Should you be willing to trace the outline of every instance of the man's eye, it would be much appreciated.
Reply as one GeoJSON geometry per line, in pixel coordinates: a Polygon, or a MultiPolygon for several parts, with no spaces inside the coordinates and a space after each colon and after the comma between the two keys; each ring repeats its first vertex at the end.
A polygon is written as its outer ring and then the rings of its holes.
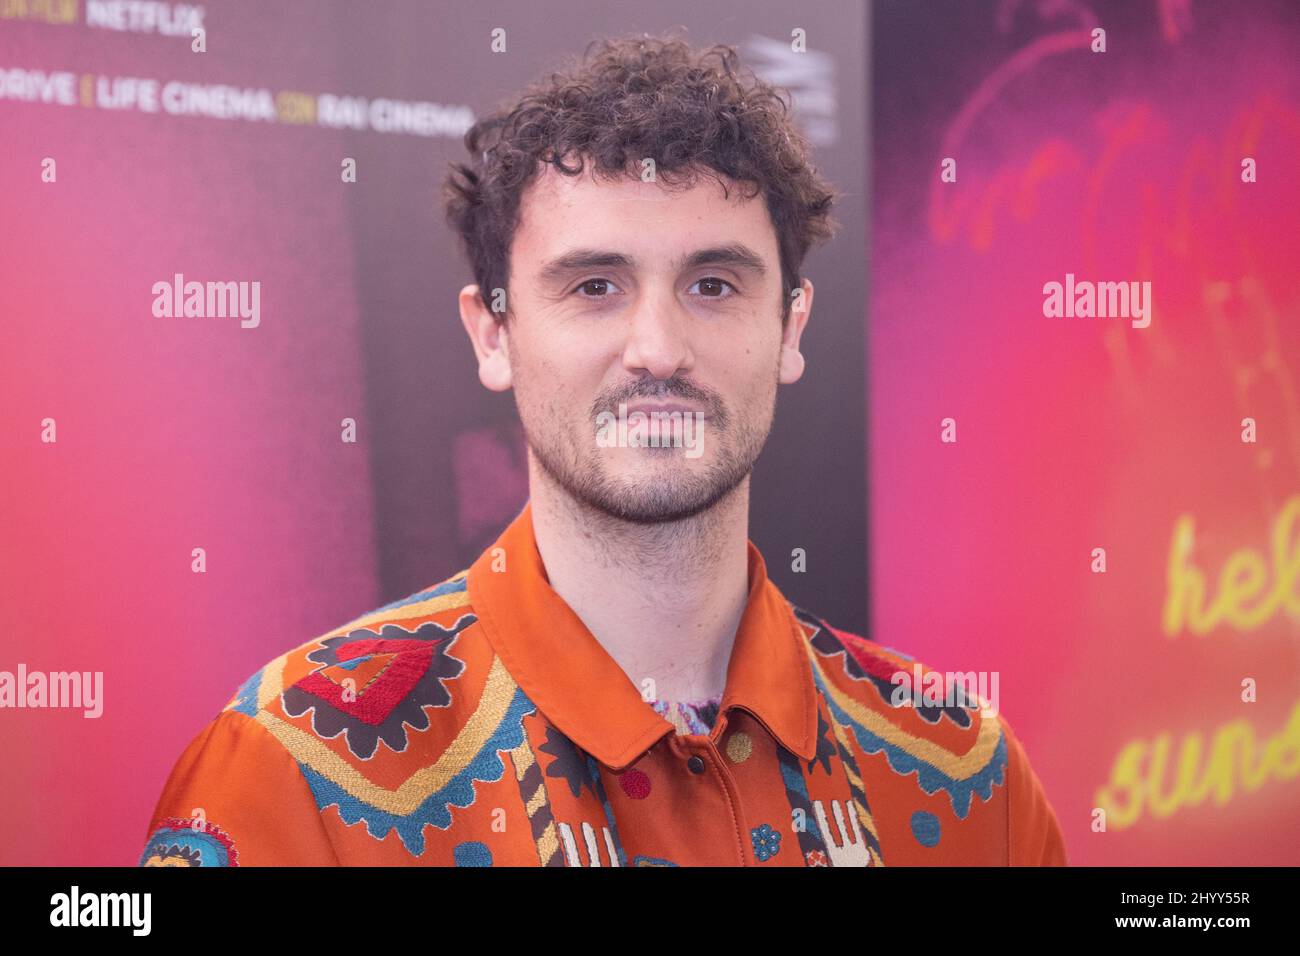
{"type": "Polygon", "coordinates": [[[618,287],[613,284],[610,280],[604,279],[591,279],[582,283],[575,289],[575,293],[585,289],[587,293],[579,296],[582,297],[588,297],[592,298],[601,297],[605,297],[608,291],[617,290],[618,287]]]}
{"type": "Polygon", "coordinates": [[[701,293],[703,297],[718,298],[728,298],[737,293],[736,289],[731,283],[716,277],[706,277],[696,282],[690,287],[702,286],[701,293]],[[722,286],[730,289],[731,293],[727,295],[722,295],[722,286]]]}

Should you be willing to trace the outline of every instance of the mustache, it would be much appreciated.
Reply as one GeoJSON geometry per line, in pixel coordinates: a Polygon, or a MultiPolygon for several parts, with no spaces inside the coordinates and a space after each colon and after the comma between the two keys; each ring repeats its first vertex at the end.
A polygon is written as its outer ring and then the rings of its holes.
{"type": "Polygon", "coordinates": [[[663,399],[672,397],[682,399],[704,407],[719,426],[725,424],[726,416],[721,401],[711,392],[687,380],[674,378],[666,380],[638,381],[614,392],[599,396],[592,406],[591,417],[595,418],[602,411],[616,412],[620,403],[628,403],[637,398],[663,399]]]}

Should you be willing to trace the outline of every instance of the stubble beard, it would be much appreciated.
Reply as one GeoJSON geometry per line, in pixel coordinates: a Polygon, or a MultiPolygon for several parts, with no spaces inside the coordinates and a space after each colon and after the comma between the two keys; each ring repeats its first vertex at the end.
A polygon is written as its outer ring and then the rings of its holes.
{"type": "Polygon", "coordinates": [[[606,450],[596,445],[594,421],[586,432],[581,426],[569,429],[549,423],[541,436],[535,434],[521,416],[526,439],[534,456],[549,478],[581,506],[625,522],[648,525],[685,521],[708,511],[729,495],[751,472],[771,429],[773,408],[766,411],[765,422],[741,421],[734,432],[713,427],[715,419],[732,420],[731,416],[716,416],[705,421],[705,440],[712,445],[715,455],[703,472],[692,472],[685,463],[683,447],[608,449],[617,453],[656,457],[648,472],[630,479],[611,475],[602,456],[606,450]]]}

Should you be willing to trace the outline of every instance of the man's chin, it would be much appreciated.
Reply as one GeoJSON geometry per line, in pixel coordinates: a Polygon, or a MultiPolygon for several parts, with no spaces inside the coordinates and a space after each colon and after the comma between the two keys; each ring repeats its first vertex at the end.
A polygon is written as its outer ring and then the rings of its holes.
{"type": "Polygon", "coordinates": [[[724,500],[740,485],[748,471],[728,468],[720,462],[687,457],[682,448],[609,449],[603,461],[586,460],[580,467],[556,468],[557,463],[531,446],[545,472],[576,501],[589,508],[625,522],[649,525],[686,521],[708,511],[724,500]]]}
{"type": "Polygon", "coordinates": [[[615,495],[590,498],[586,503],[615,518],[635,524],[651,525],[673,523],[690,519],[710,509],[717,501],[706,498],[675,498],[666,500],[660,495],[651,498],[615,495]]]}
{"type": "Polygon", "coordinates": [[[588,488],[582,498],[586,504],[619,519],[640,524],[660,524],[687,520],[706,512],[728,496],[738,483],[722,484],[687,478],[664,476],[662,480],[641,475],[634,480],[601,482],[597,488],[588,488]]]}

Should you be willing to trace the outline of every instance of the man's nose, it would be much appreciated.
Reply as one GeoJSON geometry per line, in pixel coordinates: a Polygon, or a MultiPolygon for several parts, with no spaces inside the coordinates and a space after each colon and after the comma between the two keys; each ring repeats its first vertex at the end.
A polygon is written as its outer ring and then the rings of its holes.
{"type": "Polygon", "coordinates": [[[652,296],[639,304],[631,317],[623,358],[625,369],[633,373],[647,372],[657,379],[667,379],[680,372],[688,371],[693,367],[694,358],[689,339],[689,318],[671,296],[652,296]]]}

